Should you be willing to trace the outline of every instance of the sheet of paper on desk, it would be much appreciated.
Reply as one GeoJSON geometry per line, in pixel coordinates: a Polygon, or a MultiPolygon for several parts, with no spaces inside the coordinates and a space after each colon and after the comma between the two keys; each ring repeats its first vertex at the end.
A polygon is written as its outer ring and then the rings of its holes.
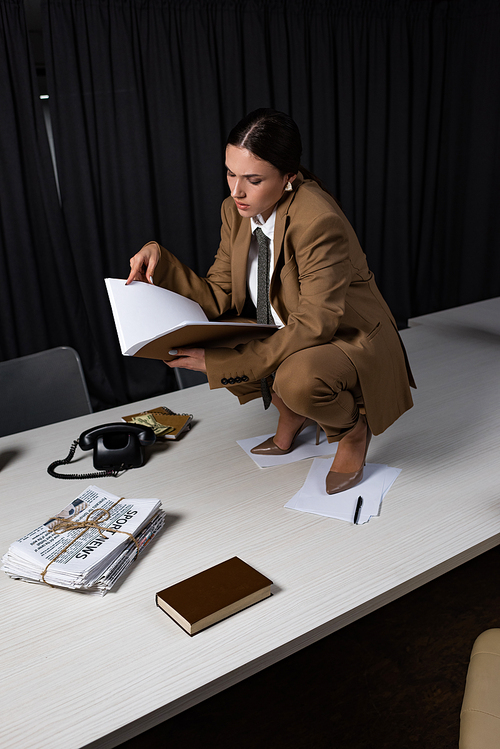
{"type": "Polygon", "coordinates": [[[254,455],[249,451],[274,434],[268,434],[237,441],[240,446],[255,463],[260,468],[264,468],[296,462],[308,458],[322,456],[333,456],[337,448],[337,443],[328,444],[325,433],[321,431],[319,446],[315,444],[316,438],[316,427],[312,425],[305,429],[296,439],[294,448],[290,453],[278,456],[270,456],[254,455]]]}
{"type": "Polygon", "coordinates": [[[369,521],[371,517],[379,515],[382,501],[384,497],[396,479],[401,470],[380,464],[367,464],[364,470],[363,481],[352,489],[333,495],[326,494],[325,485],[326,476],[331,466],[331,460],[323,459],[315,459],[303,486],[284,506],[288,508],[338,519],[353,523],[356,504],[359,496],[363,496],[363,503],[357,524],[363,524],[369,521]]]}

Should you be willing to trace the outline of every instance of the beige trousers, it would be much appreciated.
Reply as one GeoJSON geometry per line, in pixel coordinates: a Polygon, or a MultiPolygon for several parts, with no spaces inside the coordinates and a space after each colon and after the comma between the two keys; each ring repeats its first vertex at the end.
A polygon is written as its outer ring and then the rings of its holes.
{"type": "MultiPolygon", "coordinates": [[[[325,432],[330,443],[340,439],[357,424],[360,412],[364,413],[363,400],[356,370],[351,360],[336,344],[329,343],[323,345],[302,350],[291,355],[281,363],[275,374],[274,381],[269,377],[269,382],[272,388],[287,406],[293,411],[317,422],[325,432]]],[[[261,396],[260,381],[227,387],[238,398],[242,404],[261,396]]]]}

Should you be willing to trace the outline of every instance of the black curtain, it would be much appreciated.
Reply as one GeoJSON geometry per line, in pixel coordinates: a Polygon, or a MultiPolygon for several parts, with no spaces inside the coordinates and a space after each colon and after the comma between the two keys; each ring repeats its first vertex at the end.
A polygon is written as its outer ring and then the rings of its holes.
{"type": "Polygon", "coordinates": [[[116,341],[116,333],[108,349],[103,345],[102,326],[96,315],[88,313],[86,290],[80,282],[72,246],[61,210],[34,67],[32,62],[22,0],[3,0],[0,4],[0,91],[2,104],[0,118],[0,254],[2,265],[0,277],[0,301],[1,321],[0,360],[5,360],[61,345],[73,346],[81,357],[94,408],[98,409],[173,389],[173,377],[160,362],[132,361],[124,366],[116,341]],[[137,371],[144,373],[137,387],[137,371]],[[156,380],[151,375],[152,367],[156,372],[156,380]]]}
{"type": "Polygon", "coordinates": [[[380,285],[398,320],[499,294],[500,259],[496,247],[500,217],[497,209],[499,161],[500,8],[497,0],[149,0],[46,0],[44,10],[50,87],[64,214],[85,292],[105,318],[99,275],[127,273],[128,259],[143,243],[154,237],[202,274],[209,266],[218,242],[220,203],[226,193],[223,168],[223,147],[228,130],[246,112],[258,106],[272,106],[292,113],[304,136],[304,163],[320,176],[339,198],[358,233],[380,285]]]}
{"type": "Polygon", "coordinates": [[[1,319],[0,360],[10,359],[61,345],[73,346],[81,356],[94,405],[99,405],[96,393],[112,396],[112,390],[97,356],[92,332],[86,313],[59,205],[57,190],[34,68],[32,62],[22,0],[2,0],[0,7],[0,88],[2,104],[0,118],[0,254],[2,265],[0,277],[0,303],[1,319]]]}
{"type": "Polygon", "coordinates": [[[341,202],[358,233],[381,288],[398,320],[500,294],[498,185],[499,161],[500,8],[497,0],[159,0],[41,0],[50,100],[61,195],[59,219],[56,193],[29,64],[25,31],[14,31],[10,16],[20,3],[2,0],[6,21],[1,77],[8,111],[0,116],[5,165],[1,175],[2,239],[8,270],[1,291],[9,331],[4,358],[26,352],[44,329],[44,346],[58,324],[81,339],[99,400],[111,404],[170,389],[170,371],[160,363],[126,359],[120,355],[102,278],[127,275],[129,257],[145,242],[156,238],[201,274],[209,267],[218,244],[220,202],[226,194],[222,152],[227,132],[245,112],[262,105],[289,111],[299,124],[304,140],[304,163],[322,178],[341,202]],[[14,189],[8,176],[14,173],[18,185],[14,189]]]}
{"type": "Polygon", "coordinates": [[[13,358],[64,343],[86,350],[89,332],[82,309],[80,296],[75,286],[76,278],[60,213],[54,176],[34,70],[31,61],[22,0],[4,0],[0,5],[0,92],[1,97],[0,134],[0,252],[2,268],[0,275],[1,334],[0,355],[2,360],[13,358]]]}

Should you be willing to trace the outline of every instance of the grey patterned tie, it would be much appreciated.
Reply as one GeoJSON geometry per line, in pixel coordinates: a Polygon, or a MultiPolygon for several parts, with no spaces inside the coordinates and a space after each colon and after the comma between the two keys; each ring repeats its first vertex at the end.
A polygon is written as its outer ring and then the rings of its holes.
{"type": "MultiPolygon", "coordinates": [[[[269,297],[269,256],[270,250],[269,243],[269,239],[260,228],[256,228],[254,234],[258,243],[258,269],[257,278],[258,282],[257,291],[257,322],[261,324],[269,324],[273,322],[269,297]]],[[[261,390],[265,409],[269,408],[272,398],[269,386],[266,379],[264,377],[261,381],[261,390]]]]}

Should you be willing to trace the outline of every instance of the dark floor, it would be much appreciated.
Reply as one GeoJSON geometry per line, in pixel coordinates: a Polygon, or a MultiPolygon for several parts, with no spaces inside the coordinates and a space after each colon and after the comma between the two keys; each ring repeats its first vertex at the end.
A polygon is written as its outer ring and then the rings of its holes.
{"type": "Polygon", "coordinates": [[[203,749],[214,746],[218,749],[328,749],[403,749],[417,747],[428,749],[456,749],[458,745],[459,715],[470,650],[475,639],[485,628],[500,627],[500,546],[262,672],[121,745],[121,749],[156,749],[176,746],[185,749],[203,749]]]}

